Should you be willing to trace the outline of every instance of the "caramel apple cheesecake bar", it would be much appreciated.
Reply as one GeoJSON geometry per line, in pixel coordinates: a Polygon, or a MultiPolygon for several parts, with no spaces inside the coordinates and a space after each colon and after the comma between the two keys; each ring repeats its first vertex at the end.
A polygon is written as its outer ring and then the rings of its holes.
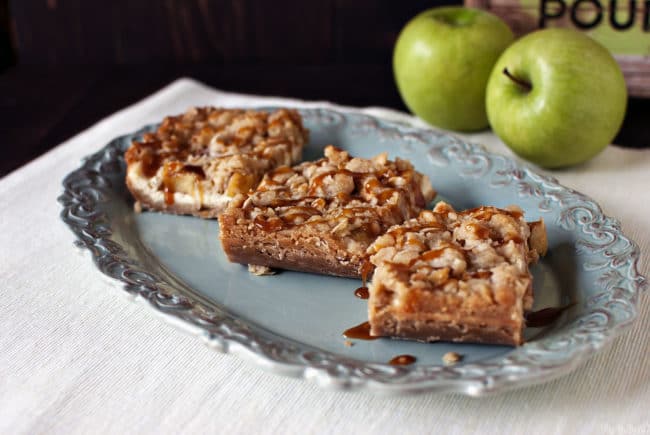
{"type": "Polygon", "coordinates": [[[316,161],[303,163],[293,167],[280,167],[266,174],[257,188],[247,196],[239,196],[219,218],[222,246],[230,261],[244,264],[349,277],[359,277],[367,248],[376,238],[390,227],[416,216],[436,194],[427,177],[415,171],[410,162],[399,159],[389,161],[385,152],[371,159],[353,158],[346,152],[330,145],[325,148],[325,157],[316,161]]]}
{"type": "Polygon", "coordinates": [[[371,335],[430,341],[447,341],[518,345],[523,343],[524,311],[531,309],[533,301],[532,278],[529,268],[547,249],[546,233],[543,221],[528,223],[524,220],[523,213],[517,206],[504,209],[486,206],[459,212],[442,201],[431,211],[422,211],[418,217],[391,228],[369,247],[370,261],[375,267],[369,290],[369,319],[371,335]]]}
{"type": "Polygon", "coordinates": [[[155,132],[144,135],[140,141],[134,141],[125,154],[127,166],[126,185],[142,208],[178,214],[189,214],[205,217],[216,217],[233,197],[255,187],[267,171],[283,165],[291,165],[300,161],[303,147],[308,138],[308,132],[303,126],[300,115],[295,110],[279,110],[272,112],[205,107],[207,108],[192,108],[182,115],[166,117],[155,132]]]}

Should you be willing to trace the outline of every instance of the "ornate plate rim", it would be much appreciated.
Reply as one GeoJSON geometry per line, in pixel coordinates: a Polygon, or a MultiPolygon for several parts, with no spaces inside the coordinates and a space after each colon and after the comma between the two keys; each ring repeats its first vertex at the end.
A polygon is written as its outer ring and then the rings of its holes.
{"type": "Polygon", "coordinates": [[[574,321],[568,331],[555,340],[529,343],[496,360],[447,367],[441,365],[400,367],[362,362],[302,346],[285,339],[280,342],[262,330],[251,329],[247,324],[219,309],[187,296],[177,289],[183,284],[152,274],[131,258],[120,244],[111,239],[112,233],[108,216],[102,209],[111,186],[108,175],[123,171],[123,152],[119,146],[129,139],[150,130],[156,126],[147,126],[133,133],[117,137],[99,151],[85,158],[81,167],[67,175],[63,181],[64,192],[57,198],[64,208],[59,215],[76,236],[75,245],[90,250],[95,264],[102,273],[122,283],[124,289],[138,300],[144,300],[167,320],[203,338],[209,346],[225,353],[236,353],[276,373],[307,379],[325,387],[395,393],[420,392],[454,392],[474,396],[479,396],[548,381],[570,372],[631,325],[637,314],[638,297],[649,283],[638,271],[639,247],[623,234],[618,221],[604,215],[599,205],[587,196],[561,185],[555,178],[539,174],[529,166],[517,163],[514,159],[489,152],[479,145],[466,142],[451,134],[405,126],[360,113],[318,109],[299,109],[303,116],[324,123],[339,119],[349,119],[358,131],[376,130],[381,137],[425,147],[433,165],[458,164],[462,178],[487,176],[486,167],[493,167],[491,182],[495,187],[505,187],[515,183],[520,195],[539,199],[539,209],[549,211],[552,203],[562,205],[561,226],[581,232],[576,247],[591,252],[600,260],[592,265],[594,270],[604,269],[597,280],[603,291],[586,301],[587,313],[574,321]]]}

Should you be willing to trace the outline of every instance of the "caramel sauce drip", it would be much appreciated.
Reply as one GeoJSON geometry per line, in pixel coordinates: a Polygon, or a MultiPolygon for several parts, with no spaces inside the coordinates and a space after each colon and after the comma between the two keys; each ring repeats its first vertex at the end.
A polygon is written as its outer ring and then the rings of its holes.
{"type": "Polygon", "coordinates": [[[169,188],[168,186],[164,186],[163,193],[164,191],[164,201],[166,205],[173,205],[174,203],[174,191],[169,188]]]}
{"type": "Polygon", "coordinates": [[[343,332],[343,336],[347,338],[353,339],[370,340],[374,340],[382,337],[374,336],[370,335],[370,324],[366,321],[343,332]]]}
{"type": "Polygon", "coordinates": [[[412,364],[416,361],[416,357],[415,357],[411,355],[405,354],[403,355],[399,355],[392,358],[388,363],[388,364],[396,366],[399,365],[408,365],[412,364]]]}
{"type": "Polygon", "coordinates": [[[198,190],[199,194],[200,204],[202,205],[205,203],[204,198],[204,189],[203,185],[199,183],[198,186],[198,190]]]}
{"type": "Polygon", "coordinates": [[[363,284],[364,288],[366,286],[367,282],[368,275],[374,270],[374,266],[370,261],[366,259],[363,263],[360,271],[363,284]]]}
{"type": "Polygon", "coordinates": [[[563,312],[572,307],[576,303],[572,303],[561,307],[550,307],[535,311],[529,312],[525,314],[526,326],[529,327],[542,327],[547,326],[553,323],[560,317],[563,312]]]}
{"type": "Polygon", "coordinates": [[[170,172],[174,170],[174,167],[170,167],[164,166],[162,181],[163,187],[164,196],[164,200],[166,205],[174,205],[174,191],[173,184],[170,172]]]}
{"type": "MultiPolygon", "coordinates": [[[[174,205],[174,177],[178,176],[178,175],[187,173],[195,175],[195,180],[201,179],[205,179],[205,174],[201,166],[188,165],[175,161],[171,162],[168,162],[163,165],[162,182],[163,187],[164,199],[166,205],[174,205]]],[[[203,192],[202,187],[199,183],[199,193],[201,197],[201,201],[203,201],[203,192]]],[[[157,172],[157,167],[154,173],[157,172]]],[[[144,168],[142,173],[145,173],[144,168]]],[[[153,170],[150,167],[149,170],[153,170]]]]}
{"type": "Polygon", "coordinates": [[[366,286],[362,286],[362,287],[357,288],[354,293],[355,296],[360,299],[364,299],[364,300],[369,298],[369,290],[366,286]]]}

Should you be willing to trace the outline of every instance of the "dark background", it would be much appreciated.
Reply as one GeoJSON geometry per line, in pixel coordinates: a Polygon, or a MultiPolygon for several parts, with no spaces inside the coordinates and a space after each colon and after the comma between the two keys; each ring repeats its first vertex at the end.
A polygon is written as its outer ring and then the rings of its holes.
{"type": "MultiPolygon", "coordinates": [[[[409,19],[421,11],[437,5],[462,3],[458,1],[286,0],[126,0],[99,1],[84,0],[0,0],[0,144],[3,152],[0,161],[0,177],[115,111],[146,96],[178,77],[189,76],[224,90],[326,100],[349,105],[381,105],[405,110],[395,87],[391,70],[391,53],[398,32],[409,19]]],[[[626,120],[616,142],[624,146],[646,146],[650,133],[650,100],[631,100],[626,120]]]]}

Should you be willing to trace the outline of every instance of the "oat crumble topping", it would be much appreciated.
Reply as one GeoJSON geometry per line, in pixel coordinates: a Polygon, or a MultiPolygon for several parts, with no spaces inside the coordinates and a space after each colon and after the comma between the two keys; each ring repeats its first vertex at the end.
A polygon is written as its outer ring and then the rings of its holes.
{"type": "Polygon", "coordinates": [[[292,165],[301,159],[303,147],[307,140],[308,132],[303,128],[300,116],[295,110],[280,110],[270,113],[258,111],[206,107],[202,108],[192,108],[182,115],[166,117],[155,132],[145,134],[140,141],[135,141],[125,155],[130,177],[138,177],[147,180],[149,190],[166,192],[165,203],[172,205],[175,192],[185,193],[201,200],[209,195],[223,195],[233,197],[255,187],[266,171],[282,165],[292,165]]]}

